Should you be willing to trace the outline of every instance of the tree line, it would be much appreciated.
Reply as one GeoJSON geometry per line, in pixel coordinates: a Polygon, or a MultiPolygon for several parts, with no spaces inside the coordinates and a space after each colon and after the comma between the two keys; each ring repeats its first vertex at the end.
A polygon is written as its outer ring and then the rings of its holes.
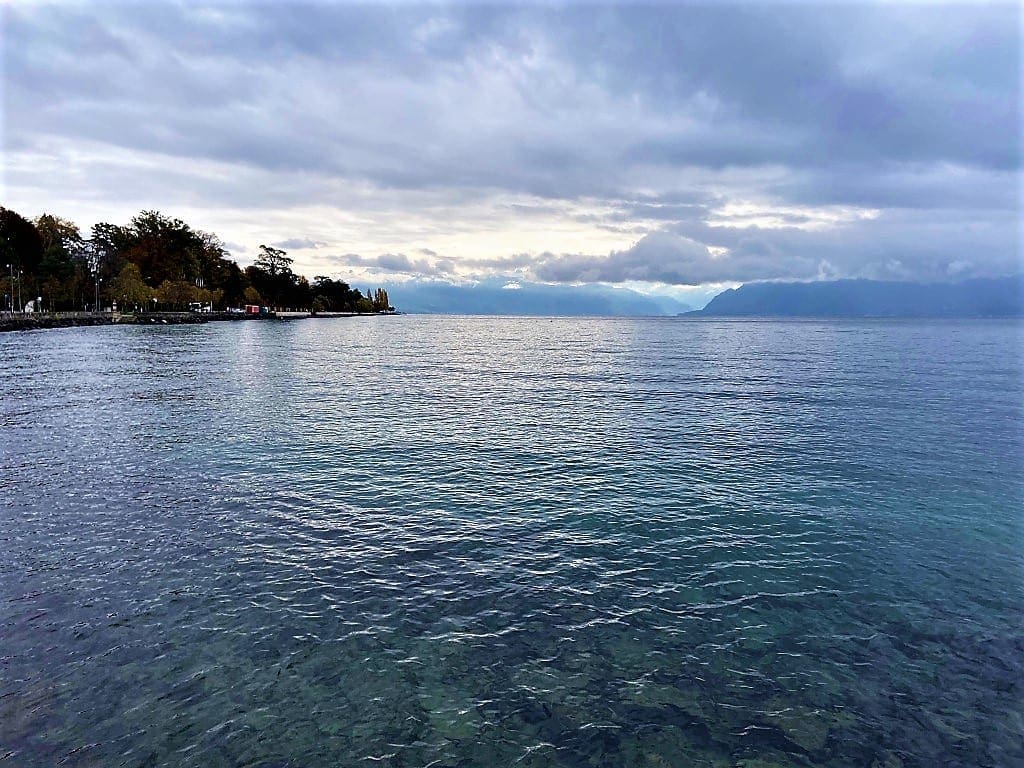
{"type": "Polygon", "coordinates": [[[31,220],[0,206],[0,262],[4,269],[0,282],[4,286],[2,310],[20,309],[31,301],[42,299],[42,308],[51,311],[91,309],[116,305],[122,310],[183,310],[195,301],[219,309],[249,304],[325,312],[379,312],[393,310],[384,288],[363,293],[342,280],[318,274],[312,281],[292,270],[293,261],[284,250],[262,244],[255,263],[243,269],[230,258],[224,243],[214,234],[194,229],[179,219],[153,211],[141,211],[127,226],[97,223],[85,237],[75,223],[47,213],[31,220]]]}

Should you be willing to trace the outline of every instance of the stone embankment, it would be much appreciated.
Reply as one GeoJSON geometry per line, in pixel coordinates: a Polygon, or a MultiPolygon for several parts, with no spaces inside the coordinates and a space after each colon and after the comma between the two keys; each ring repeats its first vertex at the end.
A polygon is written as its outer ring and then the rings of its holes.
{"type": "Polygon", "coordinates": [[[240,313],[215,312],[207,313],[181,312],[124,313],[104,312],[63,312],[61,313],[8,313],[0,314],[0,331],[8,331],[123,324],[186,324],[203,323],[218,320],[228,320],[232,321],[278,319],[275,314],[263,315],[248,315],[240,313]]]}
{"type": "Polygon", "coordinates": [[[305,311],[282,311],[260,315],[246,314],[238,312],[160,312],[134,313],[99,312],[18,313],[0,313],[0,332],[70,327],[127,324],[159,325],[204,323],[214,321],[293,320],[313,317],[322,318],[336,318],[400,314],[392,311],[375,313],[324,312],[312,313],[305,311]]]}

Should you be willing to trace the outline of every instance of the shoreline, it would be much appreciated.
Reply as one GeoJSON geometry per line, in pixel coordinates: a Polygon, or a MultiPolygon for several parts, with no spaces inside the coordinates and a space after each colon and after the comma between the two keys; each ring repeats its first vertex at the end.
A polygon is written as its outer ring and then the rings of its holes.
{"type": "Polygon", "coordinates": [[[356,317],[395,313],[360,313],[323,312],[319,313],[281,311],[262,315],[222,312],[199,313],[195,312],[159,312],[137,313],[97,312],[21,313],[0,313],[0,332],[10,332],[110,325],[166,325],[199,324],[224,321],[263,321],[272,320],[283,321],[312,318],[329,318],[356,317]]]}

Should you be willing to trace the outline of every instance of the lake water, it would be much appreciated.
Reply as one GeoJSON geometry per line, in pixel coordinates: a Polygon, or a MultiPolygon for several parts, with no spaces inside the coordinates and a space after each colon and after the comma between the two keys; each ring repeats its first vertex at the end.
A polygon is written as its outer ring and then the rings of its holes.
{"type": "Polygon", "coordinates": [[[35,766],[864,766],[864,768],[1024,765],[1024,554],[1021,513],[1024,508],[1024,325],[1004,322],[757,322],[401,317],[77,329],[0,335],[0,765],[35,766]]]}

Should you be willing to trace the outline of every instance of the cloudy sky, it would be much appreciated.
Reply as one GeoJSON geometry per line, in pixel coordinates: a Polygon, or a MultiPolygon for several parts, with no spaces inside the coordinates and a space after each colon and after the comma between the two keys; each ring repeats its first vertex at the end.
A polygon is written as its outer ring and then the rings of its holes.
{"type": "Polygon", "coordinates": [[[827,3],[659,4],[528,4],[156,3],[7,4],[3,9],[2,203],[30,217],[51,211],[88,227],[99,220],[123,224],[140,209],[157,209],[219,234],[242,264],[251,262],[260,242],[288,248],[300,272],[366,278],[512,279],[556,283],[603,283],[680,294],[753,280],[861,277],[935,280],[1017,272],[1021,267],[1021,14],[1017,5],[859,5],[827,3]]]}

